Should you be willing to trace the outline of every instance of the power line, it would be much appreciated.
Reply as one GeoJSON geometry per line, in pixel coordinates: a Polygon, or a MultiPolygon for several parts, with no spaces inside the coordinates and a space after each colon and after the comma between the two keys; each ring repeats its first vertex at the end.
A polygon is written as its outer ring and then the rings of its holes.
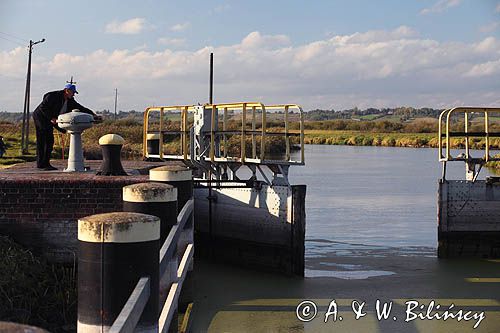
{"type": "Polygon", "coordinates": [[[25,46],[25,45],[20,43],[20,42],[15,41],[2,36],[0,36],[0,39],[4,39],[5,40],[16,44],[21,46],[25,46]]]}
{"type": "Polygon", "coordinates": [[[29,41],[29,40],[10,34],[3,32],[0,31],[0,34],[6,35],[6,36],[17,39],[25,43],[28,43],[29,41]]]}

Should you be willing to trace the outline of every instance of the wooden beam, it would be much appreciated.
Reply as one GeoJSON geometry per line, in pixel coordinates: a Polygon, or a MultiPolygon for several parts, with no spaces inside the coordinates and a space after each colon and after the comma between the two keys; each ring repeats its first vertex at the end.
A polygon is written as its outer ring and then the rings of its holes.
{"type": "Polygon", "coordinates": [[[150,281],[149,277],[143,277],[138,282],[135,288],[118,316],[109,331],[109,333],[130,333],[134,332],[136,326],[141,316],[145,306],[149,299],[150,293],[150,281]]]}
{"type": "Polygon", "coordinates": [[[161,312],[159,320],[159,333],[166,333],[170,325],[174,311],[177,307],[178,300],[183,283],[189,268],[189,265],[193,257],[194,249],[193,243],[188,245],[183,255],[180,265],[178,269],[178,281],[172,284],[171,288],[161,312]]]}
{"type": "Polygon", "coordinates": [[[184,226],[190,217],[193,211],[194,205],[194,200],[190,199],[186,203],[182,209],[179,213],[177,219],[177,224],[173,226],[160,250],[160,257],[159,261],[160,265],[160,277],[163,275],[170,259],[175,254],[178,241],[181,233],[184,228],[184,226]]]}

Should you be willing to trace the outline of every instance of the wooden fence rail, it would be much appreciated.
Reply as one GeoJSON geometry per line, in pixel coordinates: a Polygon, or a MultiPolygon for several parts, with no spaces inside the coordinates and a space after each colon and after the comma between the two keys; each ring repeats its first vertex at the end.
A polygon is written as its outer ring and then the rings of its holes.
{"type": "MultiPolygon", "coordinates": [[[[150,289],[149,277],[143,277],[138,282],[135,288],[110,329],[109,333],[132,333],[134,330],[151,293],[160,291],[150,289]]],[[[169,274],[168,269],[174,259],[177,265],[177,259],[178,243],[182,233],[192,233],[194,228],[193,218],[194,200],[190,199],[184,206],[177,217],[177,224],[173,226],[160,250],[160,279],[161,281],[165,274],[169,274]],[[190,228],[185,229],[186,224],[190,219],[192,223],[190,228]]],[[[171,285],[165,303],[160,306],[161,312],[159,320],[159,332],[167,332],[171,324],[174,314],[176,310],[180,292],[193,258],[194,250],[194,243],[189,243],[184,251],[175,275],[171,279],[171,285]]]]}

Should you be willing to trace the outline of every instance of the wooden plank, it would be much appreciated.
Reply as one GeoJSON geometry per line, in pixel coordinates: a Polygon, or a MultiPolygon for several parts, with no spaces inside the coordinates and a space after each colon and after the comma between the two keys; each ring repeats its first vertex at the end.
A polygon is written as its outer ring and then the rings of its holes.
{"type": "Polygon", "coordinates": [[[161,312],[159,320],[159,332],[163,333],[167,332],[171,322],[174,311],[177,307],[176,307],[182,286],[188,270],[189,264],[192,259],[194,251],[193,252],[194,247],[193,244],[188,244],[188,245],[181,261],[181,263],[178,269],[178,281],[172,284],[171,288],[161,312]]]}
{"type": "Polygon", "coordinates": [[[189,264],[192,259],[194,251],[194,245],[191,243],[190,245],[189,243],[184,253],[177,272],[177,276],[179,280],[183,282],[187,274],[189,266],[189,264]]]}
{"type": "Polygon", "coordinates": [[[179,231],[181,230],[176,223],[171,229],[163,245],[160,250],[159,269],[160,277],[164,274],[168,264],[173,255],[175,254],[178,240],[180,233],[179,231]]]}
{"type": "Polygon", "coordinates": [[[150,293],[150,282],[149,277],[143,277],[138,282],[126,303],[110,329],[108,333],[123,333],[134,332],[136,326],[141,316],[145,306],[149,299],[150,293]]]}
{"type": "Polygon", "coordinates": [[[186,203],[182,209],[179,213],[177,219],[177,224],[173,226],[163,244],[160,250],[160,256],[159,260],[160,270],[160,276],[163,275],[167,267],[169,261],[175,253],[177,248],[177,244],[181,233],[186,223],[191,216],[193,212],[194,204],[194,199],[189,199],[186,203]]]}

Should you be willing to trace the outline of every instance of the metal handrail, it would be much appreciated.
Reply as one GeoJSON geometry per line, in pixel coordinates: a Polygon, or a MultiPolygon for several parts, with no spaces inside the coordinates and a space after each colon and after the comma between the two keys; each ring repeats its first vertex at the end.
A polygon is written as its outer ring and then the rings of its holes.
{"type": "Polygon", "coordinates": [[[181,152],[183,155],[184,159],[188,159],[187,152],[187,137],[189,133],[187,129],[187,122],[188,124],[187,115],[188,111],[194,111],[194,105],[178,105],[176,106],[168,106],[150,107],[146,108],[143,118],[143,157],[147,157],[147,134],[153,133],[149,131],[149,116],[151,112],[156,111],[160,111],[160,130],[156,132],[159,134],[160,145],[159,158],[162,159],[163,157],[163,151],[161,146],[163,142],[163,116],[164,112],[169,111],[181,111],[181,131],[177,131],[181,136],[181,152]]]}
{"type": "Polygon", "coordinates": [[[438,138],[439,161],[443,162],[452,161],[474,161],[479,162],[500,161],[500,158],[490,157],[490,137],[500,137],[500,133],[491,133],[489,127],[489,113],[500,113],[500,108],[484,107],[455,107],[457,108],[446,109],[439,115],[438,138]],[[469,138],[472,137],[485,137],[485,153],[483,158],[471,158],[470,153],[470,145],[469,138]],[[473,113],[484,113],[484,132],[469,132],[469,113],[473,113]],[[461,137],[465,138],[465,157],[452,157],[450,152],[451,148],[451,137],[461,137]],[[456,113],[464,113],[464,132],[451,132],[451,116],[456,113]],[[445,147],[443,147],[443,138],[445,138],[445,147]],[[443,155],[443,149],[446,148],[445,153],[443,155]]]}
{"type": "MultiPolygon", "coordinates": [[[[203,106],[211,109],[210,148],[208,161],[216,162],[227,161],[244,163],[248,160],[255,162],[265,161],[266,153],[265,155],[266,139],[267,136],[285,136],[285,162],[296,164],[304,164],[305,160],[304,147],[304,118],[302,108],[296,104],[282,104],[265,106],[262,102],[237,102],[239,103],[208,104],[203,106]],[[241,135],[240,150],[240,155],[237,157],[229,157],[227,151],[227,135],[234,134],[234,131],[227,131],[227,112],[230,110],[242,110],[241,128],[238,134],[241,135]],[[268,132],[267,128],[267,111],[283,109],[285,116],[285,133],[268,132]],[[290,136],[299,136],[301,153],[300,157],[300,161],[292,161],[290,151],[291,147],[290,140],[290,136]],[[289,127],[289,110],[294,109],[299,110],[300,118],[299,120],[300,128],[298,132],[291,131],[289,127]],[[216,156],[215,147],[215,142],[217,137],[222,137],[222,141],[224,149],[222,156],[216,156]],[[246,155],[246,138],[249,134],[252,139],[252,157],[249,159],[246,155]],[[222,131],[215,127],[216,119],[216,113],[221,110],[223,111],[222,122],[223,122],[222,131]],[[261,127],[260,131],[256,131],[256,117],[255,115],[257,110],[261,110],[261,127]],[[247,129],[247,114],[248,110],[252,110],[252,130],[247,129]],[[260,156],[257,158],[256,139],[257,135],[261,136],[260,156]]],[[[181,111],[181,131],[168,131],[169,134],[181,134],[180,153],[185,161],[189,158],[187,140],[189,134],[188,125],[188,113],[195,111],[195,105],[178,105],[176,106],[166,106],[148,107],[144,113],[143,140],[143,156],[148,158],[147,147],[147,134],[155,133],[159,134],[160,145],[159,158],[178,158],[180,155],[169,155],[165,156],[163,153],[163,135],[167,132],[163,128],[163,116],[164,112],[181,111]],[[158,131],[149,131],[149,118],[152,111],[160,111],[160,127],[158,131]]]]}

